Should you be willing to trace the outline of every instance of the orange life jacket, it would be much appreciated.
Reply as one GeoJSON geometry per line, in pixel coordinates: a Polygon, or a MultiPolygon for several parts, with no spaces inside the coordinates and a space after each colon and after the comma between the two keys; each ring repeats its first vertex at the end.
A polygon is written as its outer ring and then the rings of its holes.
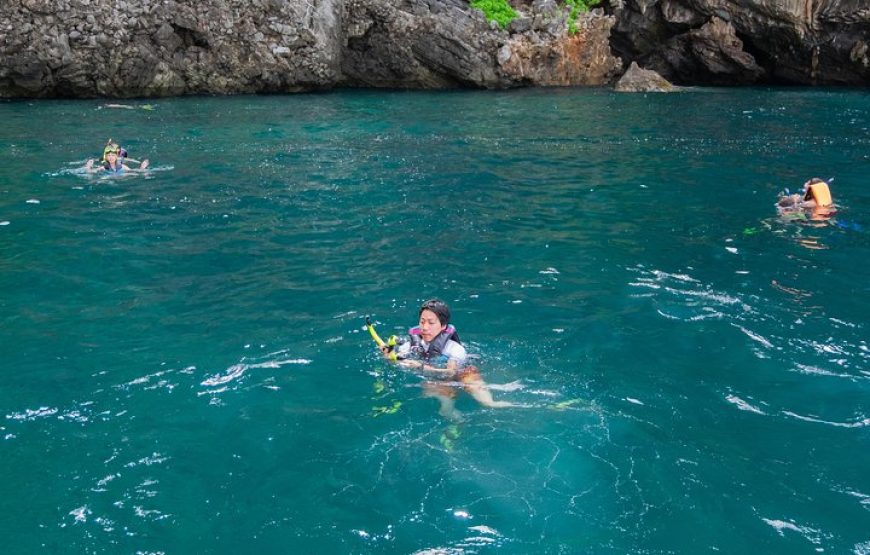
{"type": "Polygon", "coordinates": [[[827,183],[823,182],[817,182],[809,186],[805,195],[804,200],[811,200],[815,201],[816,205],[822,207],[832,205],[832,197],[827,183]]]}

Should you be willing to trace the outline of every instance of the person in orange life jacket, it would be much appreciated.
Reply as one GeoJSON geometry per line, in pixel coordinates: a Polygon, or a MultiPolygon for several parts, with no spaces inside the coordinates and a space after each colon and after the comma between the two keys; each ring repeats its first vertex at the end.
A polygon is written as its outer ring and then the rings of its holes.
{"type": "Polygon", "coordinates": [[[804,183],[802,194],[783,194],[776,205],[780,214],[787,217],[799,217],[806,220],[817,222],[823,222],[829,220],[836,214],[837,210],[834,205],[828,184],[819,178],[813,178],[804,183]]]}
{"type": "MultiPolygon", "coordinates": [[[[419,325],[409,331],[409,340],[396,346],[397,363],[401,366],[417,371],[435,379],[424,383],[424,395],[438,399],[441,405],[439,412],[442,416],[449,417],[457,415],[454,406],[457,387],[450,386],[449,382],[456,382],[479,403],[484,406],[495,408],[517,406],[512,403],[494,400],[491,393],[476,367],[467,365],[467,352],[461,343],[456,329],[450,323],[450,310],[445,303],[437,299],[424,302],[419,311],[419,325]]],[[[391,355],[390,348],[384,345],[381,350],[388,359],[391,355]]]]}
{"type": "Polygon", "coordinates": [[[828,184],[824,181],[818,178],[813,178],[804,183],[802,194],[785,194],[781,195],[778,201],[777,206],[782,209],[809,209],[827,207],[833,206],[832,198],[828,184]]]}

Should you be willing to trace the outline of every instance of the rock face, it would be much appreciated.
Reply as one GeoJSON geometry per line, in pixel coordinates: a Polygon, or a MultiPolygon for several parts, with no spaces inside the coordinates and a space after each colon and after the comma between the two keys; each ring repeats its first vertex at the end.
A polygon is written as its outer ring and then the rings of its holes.
{"type": "Polygon", "coordinates": [[[569,33],[565,0],[510,0],[520,15],[503,31],[465,0],[1,0],[0,5],[0,97],[116,97],[285,92],[341,87],[441,88],[456,87],[503,88],[523,86],[610,85],[632,60],[678,84],[716,84],[786,83],[869,85],[870,77],[870,0],[602,0],[603,8],[579,16],[576,34],[569,33]]]}
{"type": "Polygon", "coordinates": [[[642,69],[633,61],[630,67],[614,86],[614,90],[621,92],[673,92],[678,90],[676,87],[657,73],[651,70],[642,69]]]}
{"type": "Polygon", "coordinates": [[[580,22],[578,34],[567,34],[567,9],[551,0],[538,0],[518,6],[521,23],[502,31],[464,0],[4,0],[0,6],[0,97],[146,97],[175,95],[286,92],[341,87],[443,88],[448,87],[504,88],[531,85],[600,85],[610,83],[621,70],[621,61],[610,53],[609,38],[615,19],[599,11],[580,22]]]}
{"type": "Polygon", "coordinates": [[[627,60],[637,60],[641,66],[654,70],[678,84],[734,85],[757,83],[870,85],[870,2],[866,0],[610,0],[605,10],[616,18],[612,39],[613,51],[627,60]]]}
{"type": "Polygon", "coordinates": [[[309,3],[275,0],[182,2],[155,0],[126,1],[102,0],[5,0],[0,11],[0,25],[6,36],[0,47],[0,94],[4,96],[30,96],[115,97],[175,95],[193,93],[219,93],[266,92],[322,87],[337,80],[339,53],[339,32],[334,3],[320,0],[313,8],[309,3]]]}

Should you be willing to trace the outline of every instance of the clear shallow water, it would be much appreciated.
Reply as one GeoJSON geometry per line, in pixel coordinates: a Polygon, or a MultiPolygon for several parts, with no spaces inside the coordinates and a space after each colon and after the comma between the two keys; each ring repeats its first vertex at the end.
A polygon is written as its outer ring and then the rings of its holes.
{"type": "Polygon", "coordinates": [[[742,90],[647,96],[584,90],[540,90],[503,93],[408,93],[358,92],[282,97],[196,98],[156,101],[153,110],[110,110],[93,101],[0,104],[0,323],[0,536],[15,539],[10,552],[95,552],[550,553],[870,553],[870,374],[867,338],[870,202],[870,95],[862,91],[742,90]],[[460,395],[465,420],[454,428],[437,415],[437,402],[421,396],[419,379],[381,363],[362,324],[370,313],[384,336],[414,324],[418,302],[433,295],[450,301],[457,325],[497,396],[532,408],[487,410],[460,395]],[[820,227],[779,220],[773,208],[777,192],[813,176],[830,177],[840,213],[820,227]],[[107,136],[123,141],[133,157],[150,157],[155,172],[116,180],[96,180],[76,173],[76,164],[98,153],[107,136]]]}

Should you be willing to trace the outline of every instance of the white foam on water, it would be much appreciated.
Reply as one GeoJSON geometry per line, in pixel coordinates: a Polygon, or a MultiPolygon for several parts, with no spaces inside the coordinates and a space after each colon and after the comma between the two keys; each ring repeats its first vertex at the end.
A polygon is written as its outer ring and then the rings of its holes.
{"type": "Polygon", "coordinates": [[[768,340],[759,334],[751,331],[744,327],[737,324],[731,324],[739,329],[751,339],[759,343],[765,347],[771,349],[775,348],[773,344],[768,340]]]}
{"type": "Polygon", "coordinates": [[[479,525],[475,526],[468,527],[470,531],[474,531],[482,534],[486,534],[496,536],[501,536],[501,534],[496,530],[484,525],[479,525]]]}
{"type": "Polygon", "coordinates": [[[661,289],[660,285],[654,283],[641,281],[631,282],[630,281],[629,286],[638,287],[644,287],[652,289],[661,289]]]}
{"type": "Polygon", "coordinates": [[[32,421],[41,418],[52,416],[58,412],[58,408],[41,407],[38,409],[27,409],[23,412],[7,414],[5,418],[13,420],[32,421]]]}
{"type": "Polygon", "coordinates": [[[730,403],[735,405],[738,409],[751,412],[762,415],[766,414],[765,412],[742,399],[734,395],[728,394],[725,399],[730,403]]]}
{"type": "Polygon", "coordinates": [[[233,365],[227,369],[225,373],[213,376],[201,382],[201,386],[212,387],[222,385],[239,378],[249,369],[262,368],[279,368],[282,366],[290,364],[310,364],[312,361],[308,359],[303,359],[289,359],[269,361],[259,363],[249,364],[241,363],[233,365]]]}
{"type": "Polygon", "coordinates": [[[58,420],[71,420],[77,422],[84,423],[89,421],[89,418],[78,411],[68,411],[58,417],[58,420]]]}
{"type": "Polygon", "coordinates": [[[140,506],[134,506],[134,511],[135,515],[141,518],[146,519],[157,521],[162,520],[169,517],[170,515],[162,513],[161,511],[154,509],[144,509],[140,506]]]}
{"type": "Polygon", "coordinates": [[[798,533],[811,543],[817,545],[821,545],[821,531],[805,526],[801,526],[789,521],[774,519],[761,518],[764,522],[775,529],[780,536],[785,537],[785,531],[798,533]]]}
{"type": "Polygon", "coordinates": [[[534,389],[536,390],[529,390],[530,394],[549,397],[557,397],[561,395],[558,391],[534,389]]]}
{"type": "Polygon", "coordinates": [[[155,464],[161,464],[169,459],[170,457],[154,452],[151,456],[143,457],[137,461],[133,461],[124,465],[126,467],[130,468],[143,465],[146,466],[151,466],[155,464]]]}
{"type": "Polygon", "coordinates": [[[525,386],[520,379],[506,384],[487,384],[489,389],[499,391],[509,392],[521,390],[525,389],[525,386]]]}
{"type": "Polygon", "coordinates": [[[350,311],[349,311],[332,316],[332,319],[343,319],[357,314],[357,311],[352,310],[350,311]]]}
{"type": "Polygon", "coordinates": [[[87,521],[87,517],[92,514],[92,511],[85,505],[68,512],[68,514],[74,516],[74,523],[83,523],[87,521]]]}
{"type": "Polygon", "coordinates": [[[652,270],[652,274],[659,280],[666,279],[674,279],[680,281],[692,283],[700,283],[700,281],[688,275],[684,274],[677,274],[669,273],[658,270],[652,270]]]}
{"type": "Polygon", "coordinates": [[[717,293],[709,291],[699,291],[675,289],[666,286],[665,290],[676,295],[682,295],[694,297],[698,297],[705,300],[728,305],[739,304],[741,300],[726,294],[717,293]]]}
{"type": "Polygon", "coordinates": [[[829,421],[815,417],[805,416],[789,411],[783,411],[783,414],[804,421],[818,423],[837,427],[850,428],[858,428],[868,426],[870,426],[870,418],[864,418],[851,422],[841,422],[829,421]]]}
{"type": "Polygon", "coordinates": [[[98,481],[97,484],[98,487],[103,487],[113,480],[121,476],[120,475],[120,474],[115,473],[117,474],[111,474],[98,481]]]}
{"type": "Polygon", "coordinates": [[[493,538],[482,536],[473,536],[464,539],[464,541],[457,545],[464,547],[466,546],[471,547],[481,547],[491,545],[497,542],[493,538]]]}
{"type": "Polygon", "coordinates": [[[863,377],[848,374],[832,372],[818,367],[796,363],[795,366],[797,372],[804,374],[843,378],[855,380],[856,379],[860,379],[863,377]]]}

